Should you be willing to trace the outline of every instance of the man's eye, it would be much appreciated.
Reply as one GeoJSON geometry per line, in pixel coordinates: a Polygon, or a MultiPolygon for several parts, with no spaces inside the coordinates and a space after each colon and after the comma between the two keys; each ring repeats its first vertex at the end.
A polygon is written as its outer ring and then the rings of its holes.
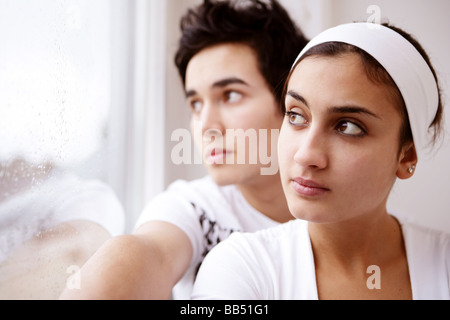
{"type": "Polygon", "coordinates": [[[196,112],[200,112],[200,109],[201,111],[203,105],[201,101],[200,101],[195,100],[190,102],[190,106],[193,112],[198,113],[196,112]]]}
{"type": "Polygon", "coordinates": [[[291,125],[300,126],[306,126],[308,125],[308,121],[301,115],[293,112],[289,112],[288,111],[287,116],[291,125]]]}
{"type": "Polygon", "coordinates": [[[357,137],[363,136],[366,134],[364,130],[361,127],[354,123],[349,121],[341,121],[336,127],[336,131],[342,134],[350,136],[359,136],[357,137]]]}
{"type": "Polygon", "coordinates": [[[239,102],[242,98],[242,94],[239,93],[235,91],[228,91],[230,92],[226,92],[225,97],[225,101],[228,103],[234,103],[239,102]]]}

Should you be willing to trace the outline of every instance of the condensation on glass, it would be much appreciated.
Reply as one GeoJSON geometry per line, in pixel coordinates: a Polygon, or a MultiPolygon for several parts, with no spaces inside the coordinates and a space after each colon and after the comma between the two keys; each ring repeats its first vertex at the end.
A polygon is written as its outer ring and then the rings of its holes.
{"type": "Polygon", "coordinates": [[[113,189],[105,183],[105,163],[108,159],[106,144],[108,137],[107,124],[110,112],[111,41],[110,0],[41,0],[37,1],[19,0],[0,0],[0,299],[56,299],[63,288],[68,286],[75,291],[81,284],[77,271],[86,260],[109,236],[122,233],[124,225],[123,208],[113,189]]]}

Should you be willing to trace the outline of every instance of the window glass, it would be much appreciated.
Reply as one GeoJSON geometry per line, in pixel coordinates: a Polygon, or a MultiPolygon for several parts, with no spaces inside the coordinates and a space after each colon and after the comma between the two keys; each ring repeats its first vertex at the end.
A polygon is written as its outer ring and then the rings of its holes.
{"type": "Polygon", "coordinates": [[[109,236],[122,233],[124,229],[124,214],[122,205],[113,189],[105,183],[108,172],[108,145],[111,98],[111,2],[107,0],[90,1],[86,0],[0,0],[0,108],[0,299],[52,299],[57,297],[64,286],[69,285],[75,288],[81,283],[76,272],[86,260],[109,236]]]}

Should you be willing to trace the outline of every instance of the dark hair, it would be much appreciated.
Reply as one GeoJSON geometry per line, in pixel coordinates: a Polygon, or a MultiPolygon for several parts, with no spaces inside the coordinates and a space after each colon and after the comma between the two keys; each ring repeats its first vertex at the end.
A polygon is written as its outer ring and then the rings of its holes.
{"type": "Polygon", "coordinates": [[[181,21],[182,36],[179,43],[179,47],[175,57],[175,62],[184,85],[187,66],[192,57],[202,50],[213,45],[228,43],[239,43],[247,45],[254,50],[258,58],[260,71],[269,86],[273,90],[276,100],[280,103],[284,82],[296,57],[308,41],[300,30],[290,18],[287,12],[276,0],[264,1],[256,0],[236,1],[204,0],[203,4],[189,10],[183,17],[181,21]]]}
{"type": "MultiPolygon", "coordinates": [[[[380,63],[369,54],[358,47],[340,42],[327,42],[316,46],[307,51],[297,63],[306,58],[312,56],[337,56],[349,53],[355,53],[359,55],[367,76],[371,81],[377,84],[384,84],[390,89],[393,96],[398,102],[398,106],[404,120],[400,132],[400,149],[405,143],[413,142],[413,138],[408,115],[406,105],[400,91],[392,78],[380,63]]],[[[439,94],[438,109],[435,117],[432,123],[430,124],[429,129],[433,131],[433,139],[432,143],[435,144],[441,132],[443,110],[441,93],[437,76],[428,56],[424,49],[414,37],[401,29],[385,23],[383,25],[397,32],[410,42],[418,51],[427,63],[435,79],[439,94]]],[[[283,99],[286,94],[288,78],[283,94],[283,99]]],[[[285,112],[285,105],[282,101],[282,111],[285,112]]]]}

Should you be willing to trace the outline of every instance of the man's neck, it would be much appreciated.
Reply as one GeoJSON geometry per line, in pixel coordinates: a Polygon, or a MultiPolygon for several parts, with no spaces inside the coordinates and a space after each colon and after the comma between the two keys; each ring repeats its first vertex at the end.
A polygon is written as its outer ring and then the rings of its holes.
{"type": "Polygon", "coordinates": [[[264,176],[261,176],[250,183],[238,185],[239,189],[246,200],[251,206],[271,219],[278,222],[283,223],[295,219],[290,213],[282,187],[279,175],[264,176]]]}

